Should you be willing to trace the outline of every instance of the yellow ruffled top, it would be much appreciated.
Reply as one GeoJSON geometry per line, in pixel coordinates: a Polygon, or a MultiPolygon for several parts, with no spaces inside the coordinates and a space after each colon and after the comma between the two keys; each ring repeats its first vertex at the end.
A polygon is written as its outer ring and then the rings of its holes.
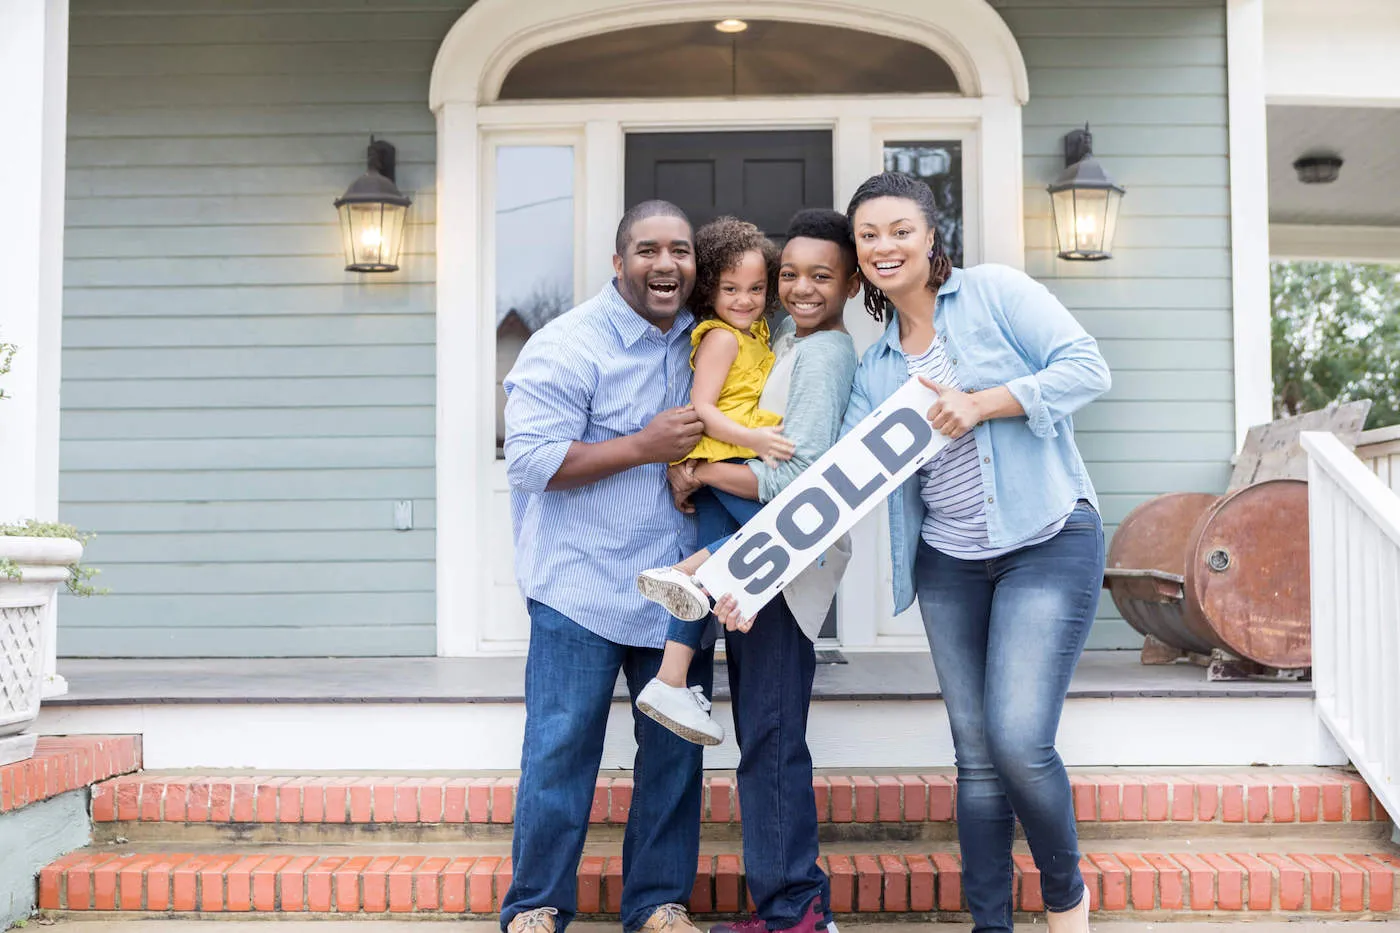
{"type": "MultiPolygon", "coordinates": [[[[752,324],[751,333],[745,333],[717,318],[702,321],[694,330],[691,339],[692,346],[691,363],[693,369],[695,353],[704,335],[715,329],[724,329],[734,334],[738,340],[739,350],[726,378],[716,403],[720,412],[738,424],[747,427],[775,426],[781,424],[782,416],[760,408],[759,402],[766,380],[776,358],[769,345],[770,334],[767,322],[761,319],[752,324]]],[[[714,462],[732,459],[753,459],[756,455],[753,450],[717,440],[706,434],[686,458],[714,462]]]]}

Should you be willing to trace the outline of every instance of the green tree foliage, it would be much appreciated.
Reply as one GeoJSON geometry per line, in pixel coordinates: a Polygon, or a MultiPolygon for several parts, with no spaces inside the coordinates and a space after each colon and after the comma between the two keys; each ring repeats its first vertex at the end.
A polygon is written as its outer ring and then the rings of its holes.
{"type": "Polygon", "coordinates": [[[1367,425],[1368,429],[1400,423],[1400,266],[1326,262],[1273,262],[1271,269],[1272,315],[1272,355],[1275,416],[1291,415],[1323,407],[1332,402],[1372,399],[1373,404],[1367,425]]]}
{"type": "MultiPolygon", "coordinates": [[[[17,348],[15,345],[6,343],[0,340],[0,377],[9,372],[13,356],[17,348]]],[[[0,385],[0,399],[6,398],[4,390],[0,385]]]]}

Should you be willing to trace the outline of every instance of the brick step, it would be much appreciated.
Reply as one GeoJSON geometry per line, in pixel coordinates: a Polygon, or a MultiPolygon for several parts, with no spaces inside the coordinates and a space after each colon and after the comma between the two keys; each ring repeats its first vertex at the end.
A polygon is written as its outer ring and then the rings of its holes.
{"type": "MultiPolygon", "coordinates": [[[[109,836],[140,823],[218,824],[419,825],[499,826],[504,832],[514,820],[518,776],[283,776],[144,772],[103,782],[93,789],[92,819],[109,836]]],[[[1276,771],[1262,768],[1225,772],[1126,772],[1070,774],[1079,824],[1186,824],[1197,830],[1253,824],[1369,824],[1368,829],[1384,831],[1390,820],[1363,780],[1353,773],[1329,769],[1276,771]]],[[[814,779],[819,823],[830,824],[901,824],[914,830],[926,824],[949,824],[955,819],[956,779],[951,772],[912,774],[821,774],[814,779]]],[[[598,777],[589,821],[596,826],[625,824],[634,788],[631,777],[598,777]]],[[[708,775],[705,784],[702,818],[708,824],[739,824],[742,818],[733,776],[708,775]]]]}
{"type": "MultiPolygon", "coordinates": [[[[355,855],[344,850],[117,853],[90,849],[68,855],[43,869],[39,878],[39,908],[57,912],[135,912],[146,916],[203,913],[493,915],[513,877],[507,849],[493,855],[416,854],[409,850],[355,855]]],[[[1261,848],[1192,853],[1151,847],[1087,853],[1081,863],[1095,911],[1169,916],[1232,913],[1257,916],[1278,913],[1326,916],[1395,915],[1400,858],[1390,851],[1349,854],[1261,848]]],[[[833,910],[840,915],[953,914],[964,910],[960,861],[954,852],[930,852],[825,854],[819,861],[832,880],[833,910]]],[[[735,914],[751,907],[739,854],[701,855],[689,906],[695,914],[735,914]]],[[[578,879],[579,912],[586,915],[617,915],[621,897],[621,857],[589,854],[581,862],[578,879]]],[[[1038,873],[1028,854],[1015,856],[1015,909],[1030,912],[1043,910],[1038,873]]]]}

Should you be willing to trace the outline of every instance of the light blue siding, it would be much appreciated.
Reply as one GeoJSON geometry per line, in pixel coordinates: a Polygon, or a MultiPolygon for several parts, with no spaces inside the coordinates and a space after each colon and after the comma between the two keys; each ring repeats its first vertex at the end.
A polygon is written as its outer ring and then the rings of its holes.
{"type": "Polygon", "coordinates": [[[87,554],[112,592],[99,600],[65,600],[59,647],[63,655],[377,655],[434,653],[435,124],[426,104],[429,72],[438,44],[466,4],[314,0],[291,9],[265,0],[133,0],[73,0],[71,25],[61,498],[63,518],[98,533],[87,554]],[[371,132],[397,145],[399,185],[414,198],[401,273],[370,277],[344,273],[333,200],[361,171],[371,132]],[[413,501],[415,530],[394,531],[394,502],[413,501]]]}
{"type": "MultiPolygon", "coordinates": [[[[274,0],[72,0],[61,493],[63,518],[100,534],[88,551],[113,593],[98,601],[65,600],[59,647],[63,655],[323,655],[430,654],[434,651],[435,128],[426,104],[430,68],[441,40],[470,0],[305,0],[291,8],[274,0]],[[376,278],[343,273],[332,200],[360,171],[371,132],[398,146],[400,186],[414,197],[402,272],[376,278]],[[393,531],[393,503],[414,501],[415,530],[393,531]]],[[[1078,419],[1081,446],[1095,478],[1110,531],[1139,502],[1162,491],[1223,489],[1234,441],[1224,8],[1222,0],[991,0],[1021,44],[1032,94],[1024,116],[1027,269],[1054,290],[1100,340],[1116,377],[1113,392],[1078,419]],[[1127,188],[1114,261],[1079,265],[1055,259],[1046,186],[1062,166],[1061,136],[1088,121],[1103,163],[1127,188]]],[[[1131,646],[1138,642],[1104,599],[1092,645],[1131,646]]]]}
{"type": "MultiPolygon", "coordinates": [[[[1075,419],[1080,445],[1094,479],[1110,534],[1131,509],[1152,495],[1177,490],[1222,491],[1234,446],[1233,370],[1224,4],[1218,0],[991,0],[1018,39],[1029,73],[1031,99],[1024,112],[1027,270],[1054,290],[1098,339],[1115,374],[1112,392],[1075,419]],[[1100,263],[1073,263],[1056,259],[1046,186],[1063,167],[1062,136],[1087,122],[1093,132],[1095,154],[1128,192],[1123,200],[1114,259],[1100,263]]],[[[1119,619],[1105,593],[1091,647],[1135,647],[1142,640],[1119,619]]]]}

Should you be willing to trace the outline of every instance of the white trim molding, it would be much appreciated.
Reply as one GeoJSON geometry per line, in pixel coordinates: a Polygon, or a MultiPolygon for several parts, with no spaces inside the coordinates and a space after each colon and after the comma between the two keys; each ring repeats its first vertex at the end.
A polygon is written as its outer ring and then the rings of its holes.
{"type": "Polygon", "coordinates": [[[1272,419],[1272,384],[1271,361],[1267,143],[1264,64],[1264,0],[1228,0],[1227,24],[1229,144],[1233,317],[1233,340],[1236,446],[1241,445],[1249,427],[1272,419]]]}
{"type": "MultiPolygon", "coordinates": [[[[491,219],[495,147],[506,140],[549,139],[573,146],[578,173],[574,196],[575,224],[583,241],[577,251],[576,300],[592,294],[610,278],[612,230],[623,209],[624,145],[627,132],[822,129],[833,133],[833,203],[842,205],[862,180],[879,169],[885,138],[963,139],[967,259],[1024,266],[1021,106],[1029,97],[1025,64],[1012,34],[986,0],[873,0],[858,6],[835,0],[758,0],[741,6],[704,0],[554,0],[549,4],[480,0],[463,14],[443,41],[433,69],[429,100],[438,124],[437,193],[437,628],[439,656],[522,653],[528,628],[501,543],[510,533],[502,464],[494,460],[495,400],[489,388],[495,360],[494,274],[491,219]],[[958,80],[960,93],[875,96],[662,100],[498,101],[499,90],[510,68],[531,52],[565,41],[641,26],[739,16],[802,22],[891,35],[927,46],[948,61],[958,80]]],[[[852,619],[870,615],[872,596],[843,594],[842,606],[852,619]]],[[[871,645],[883,626],[866,622],[853,642],[871,645]]]]}
{"type": "Polygon", "coordinates": [[[1373,263],[1400,263],[1400,227],[1286,224],[1276,223],[1269,226],[1269,246],[1271,258],[1278,259],[1342,261],[1373,263]]]}
{"type": "Polygon", "coordinates": [[[517,0],[478,0],[454,25],[443,42],[432,70],[429,106],[436,112],[447,102],[486,104],[494,102],[509,69],[531,52],[567,41],[643,25],[714,20],[735,16],[833,26],[896,37],[927,46],[949,62],[964,96],[984,97],[1006,96],[1023,105],[1030,97],[1027,72],[1015,38],[999,15],[983,0],[943,0],[935,5],[918,0],[869,0],[857,5],[838,0],[762,0],[744,3],[685,0],[553,0],[548,4],[522,3],[517,0]]]}
{"type": "Polygon", "coordinates": [[[1400,107],[1400,69],[1395,60],[1400,44],[1400,3],[1390,0],[1270,0],[1264,10],[1265,71],[1266,91],[1270,104],[1314,106],[1400,107]]]}

